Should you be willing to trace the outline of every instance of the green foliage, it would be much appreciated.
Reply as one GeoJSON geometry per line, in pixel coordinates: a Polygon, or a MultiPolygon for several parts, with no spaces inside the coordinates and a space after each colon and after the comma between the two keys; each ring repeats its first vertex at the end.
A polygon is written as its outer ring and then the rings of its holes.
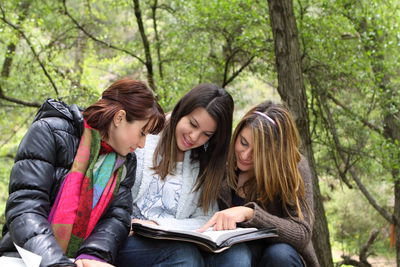
{"type": "MultiPolygon", "coordinates": [[[[144,32],[149,42],[151,63],[147,57],[135,14],[133,1],[94,0],[90,1],[66,0],[64,8],[63,1],[30,1],[11,0],[0,3],[0,95],[34,104],[34,108],[0,98],[0,204],[3,212],[9,174],[18,145],[34,117],[38,105],[49,97],[56,98],[85,107],[97,100],[105,88],[114,81],[125,76],[146,81],[153,79],[155,86],[154,91],[165,111],[171,111],[177,100],[192,87],[201,82],[213,82],[225,87],[235,99],[235,124],[249,107],[267,99],[278,101],[273,43],[267,1],[243,0],[199,1],[167,0],[163,1],[149,0],[140,1],[144,32]],[[10,58],[11,65],[5,65],[10,58]]],[[[391,212],[393,207],[387,202],[393,195],[394,172],[400,168],[399,139],[388,137],[384,130],[389,117],[399,118],[400,101],[399,50],[399,2],[394,0],[384,1],[336,1],[306,0],[294,2],[302,54],[302,65],[309,103],[309,110],[313,144],[319,175],[325,178],[321,181],[333,244],[350,253],[355,253],[374,226],[382,230],[374,249],[382,253],[387,246],[387,223],[367,203],[357,189],[349,190],[339,177],[347,177],[350,185],[354,186],[345,163],[350,163],[381,206],[391,212]],[[347,161],[341,160],[328,118],[326,107],[330,110],[340,144],[347,161]],[[367,126],[366,121],[377,128],[367,126]]]]}

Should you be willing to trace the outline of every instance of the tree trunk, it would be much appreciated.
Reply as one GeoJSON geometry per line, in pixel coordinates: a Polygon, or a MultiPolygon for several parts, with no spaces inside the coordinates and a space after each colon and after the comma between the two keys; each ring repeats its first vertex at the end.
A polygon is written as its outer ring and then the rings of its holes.
{"type": "Polygon", "coordinates": [[[292,0],[268,0],[271,26],[274,38],[274,45],[278,78],[278,91],[282,99],[292,111],[295,120],[301,137],[303,152],[308,159],[313,180],[314,206],[315,222],[313,232],[313,243],[320,265],[325,267],[329,267],[333,266],[328,227],[319,187],[309,128],[309,121],[305,88],[302,77],[300,52],[297,28],[294,13],[292,0]]]}

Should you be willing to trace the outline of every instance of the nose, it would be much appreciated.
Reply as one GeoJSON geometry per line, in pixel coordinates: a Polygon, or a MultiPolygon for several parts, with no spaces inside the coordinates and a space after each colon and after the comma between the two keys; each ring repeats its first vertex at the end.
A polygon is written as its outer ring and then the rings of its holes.
{"type": "Polygon", "coordinates": [[[138,147],[140,148],[144,148],[145,143],[146,139],[146,135],[141,137],[140,138],[138,143],[138,147]]]}
{"type": "Polygon", "coordinates": [[[253,150],[249,148],[247,149],[246,149],[243,151],[241,157],[242,155],[242,159],[248,161],[252,159],[253,154],[253,150]]]}
{"type": "Polygon", "coordinates": [[[190,141],[194,143],[197,141],[198,141],[199,138],[201,134],[201,131],[192,131],[191,135],[190,133],[190,138],[191,140],[190,141]]]}

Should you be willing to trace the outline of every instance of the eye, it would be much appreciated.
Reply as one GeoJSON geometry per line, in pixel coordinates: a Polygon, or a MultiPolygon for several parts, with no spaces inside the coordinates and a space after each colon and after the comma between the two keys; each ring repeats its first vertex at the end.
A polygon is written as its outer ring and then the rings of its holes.
{"type": "Polygon", "coordinates": [[[140,133],[142,137],[146,136],[146,133],[143,131],[140,132],[140,133]]]}
{"type": "Polygon", "coordinates": [[[244,138],[242,137],[241,136],[240,141],[241,145],[246,146],[248,146],[248,144],[244,138]]]}
{"type": "Polygon", "coordinates": [[[212,135],[213,134],[208,133],[204,133],[206,137],[210,138],[212,135]]]}
{"type": "Polygon", "coordinates": [[[193,120],[190,120],[190,123],[192,127],[197,128],[198,126],[191,121],[193,120]]]}

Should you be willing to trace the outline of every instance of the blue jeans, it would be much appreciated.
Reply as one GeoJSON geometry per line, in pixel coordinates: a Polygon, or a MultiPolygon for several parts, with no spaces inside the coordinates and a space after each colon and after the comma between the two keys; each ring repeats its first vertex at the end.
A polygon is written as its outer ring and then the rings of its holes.
{"type": "Polygon", "coordinates": [[[203,256],[206,266],[210,267],[214,266],[217,267],[221,267],[225,266],[230,267],[234,266],[243,267],[251,267],[252,257],[251,252],[248,246],[244,243],[240,243],[232,246],[231,248],[220,253],[210,253],[202,252],[203,256]]]}
{"type": "Polygon", "coordinates": [[[266,244],[261,242],[250,242],[248,244],[252,254],[253,260],[253,266],[262,267],[262,266],[275,267],[280,267],[284,266],[291,267],[304,267],[302,260],[300,256],[294,248],[289,245],[285,243],[266,244]]]}
{"type": "Polygon", "coordinates": [[[205,265],[201,254],[197,247],[193,243],[165,240],[159,240],[132,235],[134,236],[129,237],[125,243],[119,251],[116,261],[116,267],[147,266],[173,266],[202,267],[205,265]]]}

